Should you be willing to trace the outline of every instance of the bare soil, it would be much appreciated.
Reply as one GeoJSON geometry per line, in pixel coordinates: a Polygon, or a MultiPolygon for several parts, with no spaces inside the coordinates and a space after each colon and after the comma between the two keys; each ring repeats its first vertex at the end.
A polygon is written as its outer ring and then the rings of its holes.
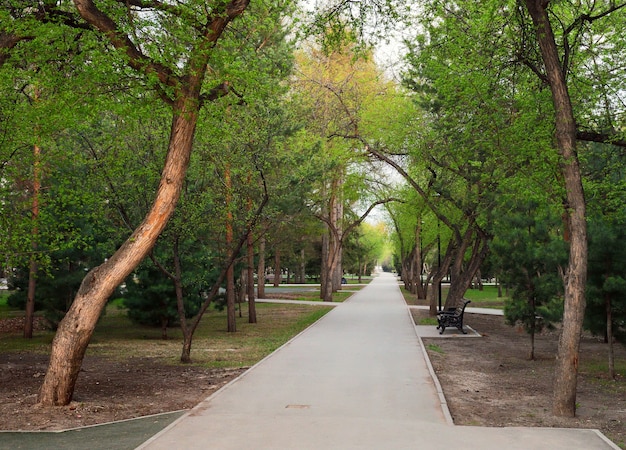
{"type": "MultiPolygon", "coordinates": [[[[616,344],[616,366],[622,371],[615,380],[610,379],[603,368],[608,365],[607,344],[592,336],[584,336],[581,342],[580,361],[577,396],[577,418],[560,418],[552,415],[553,372],[558,340],[558,331],[543,332],[535,338],[535,360],[529,360],[530,338],[523,330],[506,325],[502,316],[466,314],[464,322],[483,336],[479,338],[422,339],[426,348],[445,395],[452,416],[456,425],[493,426],[498,427],[509,426],[595,428],[601,431],[621,448],[626,448],[626,351],[623,345],[616,344]]],[[[427,317],[427,312],[418,310],[413,312],[417,324],[420,317],[427,317]]]]}
{"type": "MultiPolygon", "coordinates": [[[[626,380],[623,373],[614,381],[597,369],[607,360],[607,345],[587,335],[582,339],[577,418],[571,419],[555,418],[551,413],[553,367],[558,335],[554,332],[543,333],[536,338],[536,361],[528,360],[529,338],[523,331],[505,325],[502,316],[466,315],[466,323],[484,336],[479,338],[423,339],[429,355],[442,386],[455,424],[486,426],[535,426],[597,428],[622,448],[626,448],[626,380]]],[[[218,370],[194,366],[168,365],[157,359],[137,358],[121,361],[100,357],[86,357],[79,377],[73,402],[66,407],[44,408],[36,406],[36,396],[47,366],[48,356],[28,353],[0,353],[0,428],[4,430],[58,430],[190,408],[241,373],[244,369],[218,370]]],[[[626,348],[616,346],[618,367],[626,368],[626,348]]],[[[6,332],[11,323],[0,321],[0,332],[6,332]]],[[[414,317],[427,313],[414,311],[414,317]]]]}

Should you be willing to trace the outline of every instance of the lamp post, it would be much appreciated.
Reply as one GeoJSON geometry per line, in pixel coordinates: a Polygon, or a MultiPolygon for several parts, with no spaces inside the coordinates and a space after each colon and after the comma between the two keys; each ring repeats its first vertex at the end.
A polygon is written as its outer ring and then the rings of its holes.
{"type": "MultiPolygon", "coordinates": [[[[438,272],[440,272],[441,266],[441,251],[440,228],[440,222],[438,219],[438,232],[437,236],[438,256],[438,272]]],[[[438,311],[441,312],[442,310],[442,278],[440,278],[438,284],[438,311]]]]}

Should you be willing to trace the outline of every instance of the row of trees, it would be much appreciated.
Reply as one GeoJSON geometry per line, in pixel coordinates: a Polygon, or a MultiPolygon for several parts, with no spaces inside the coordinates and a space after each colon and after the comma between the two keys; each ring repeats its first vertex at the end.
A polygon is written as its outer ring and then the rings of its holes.
{"type": "Polygon", "coordinates": [[[374,207],[384,205],[395,233],[399,268],[407,286],[420,296],[428,297],[434,314],[438,292],[433,289],[449,273],[452,281],[446,306],[456,303],[481,269],[507,280],[529,307],[517,313],[533,330],[542,306],[560,297],[564,309],[555,380],[554,414],[574,416],[579,339],[585,310],[588,240],[591,245],[589,299],[602,305],[605,322],[608,342],[621,321],[623,270],[619,252],[623,177],[620,151],[623,113],[619,72],[623,50],[623,4],[525,2],[424,2],[415,14],[395,2],[333,3],[312,22],[323,30],[323,44],[295,50],[288,38],[299,19],[291,2],[188,2],[175,4],[149,1],[39,1],[36,6],[18,0],[3,12],[0,40],[0,80],[5,94],[2,110],[2,219],[10,232],[0,237],[11,267],[27,267],[30,274],[52,269],[52,250],[98,248],[102,252],[79,265],[85,276],[59,326],[39,401],[46,404],[69,403],[87,343],[106,300],[146,257],[173,284],[185,340],[182,360],[188,358],[194,329],[221,284],[225,284],[230,331],[234,331],[235,270],[251,290],[254,265],[262,275],[270,250],[276,274],[286,265],[300,267],[316,244],[303,236],[323,236],[318,245],[323,299],[328,300],[341,283],[342,259],[356,248],[356,260],[366,260],[357,230],[374,207]],[[402,86],[391,82],[373,65],[368,48],[345,43],[358,40],[370,16],[390,21],[404,18],[416,34],[408,43],[402,86]],[[184,293],[198,296],[199,311],[188,325],[184,293]],[[57,217],[49,210],[53,189],[60,203],[57,217]],[[609,241],[614,254],[603,253],[609,241]]]}
{"type": "MultiPolygon", "coordinates": [[[[268,245],[277,273],[281,273],[281,251],[290,255],[297,247],[301,261],[314,256],[314,248],[322,221],[337,231],[344,214],[328,219],[334,201],[322,196],[326,182],[321,176],[335,168],[337,158],[319,153],[329,147],[326,133],[302,127],[315,119],[305,91],[286,94],[293,61],[293,47],[286,37],[292,30],[284,19],[295,17],[291,2],[267,2],[250,6],[247,1],[217,2],[209,8],[201,1],[174,6],[159,2],[19,1],[4,5],[0,33],[3,100],[2,190],[3,250],[5,267],[28,267],[27,311],[34,312],[36,280],[48,277],[63,286],[64,303],[58,309],[60,319],[39,401],[45,404],[69,403],[91,333],[106,302],[125,281],[128,291],[142,285],[142,277],[157,270],[172,283],[184,338],[182,360],[189,360],[193,331],[221,285],[225,284],[229,331],[235,331],[234,290],[236,268],[251,288],[254,265],[266,262],[268,245]],[[61,270],[76,278],[74,282],[62,279],[61,270]],[[134,270],[144,260],[146,268],[134,270]],[[317,197],[315,206],[307,200],[317,197]]],[[[340,247],[350,244],[360,271],[372,264],[372,251],[357,243],[369,234],[356,231],[369,209],[352,219],[352,242],[342,230],[340,247]]],[[[320,244],[322,273],[341,273],[337,251],[320,244]]],[[[342,192],[363,188],[359,181],[342,192]]],[[[165,294],[152,284],[158,299],[165,294]]],[[[251,300],[251,320],[256,320],[251,300]]],[[[334,198],[345,198],[336,189],[334,198]]]]}
{"type": "Polygon", "coordinates": [[[618,291],[625,268],[618,262],[619,244],[606,251],[606,243],[619,241],[624,200],[622,186],[623,104],[623,78],[619,74],[625,46],[619,29],[624,23],[624,3],[526,1],[522,2],[433,2],[421,5],[421,28],[409,45],[404,82],[425,115],[426,126],[405,147],[371,142],[376,156],[394,164],[416,193],[412,208],[397,206],[393,215],[398,233],[398,259],[408,286],[423,296],[421,268],[428,254],[433,269],[427,278],[436,284],[448,272],[453,282],[445,306],[455,305],[481,267],[509,283],[518,301],[506,311],[511,321],[523,321],[531,332],[538,327],[537,317],[563,319],[555,376],[554,414],[574,416],[579,341],[588,299],[588,327],[603,334],[598,324],[604,325],[609,343],[623,332],[623,295],[618,291]],[[400,154],[412,162],[402,166],[394,160],[400,154]],[[436,241],[443,246],[441,253],[432,251],[436,241]],[[431,258],[440,254],[440,262],[431,258]]]}

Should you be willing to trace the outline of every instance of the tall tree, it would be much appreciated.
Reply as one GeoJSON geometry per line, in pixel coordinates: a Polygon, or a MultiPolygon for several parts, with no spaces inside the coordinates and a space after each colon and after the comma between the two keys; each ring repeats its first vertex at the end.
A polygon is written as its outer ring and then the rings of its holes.
{"type": "Polygon", "coordinates": [[[574,417],[576,410],[576,392],[580,341],[585,309],[585,288],[587,273],[587,239],[586,206],[577,151],[577,137],[576,120],[572,106],[567,78],[570,68],[572,53],[580,43],[576,41],[585,30],[586,26],[624,8],[626,4],[612,2],[607,5],[597,5],[593,3],[578,10],[568,11],[575,16],[571,23],[562,30],[563,53],[560,54],[550,18],[551,13],[549,9],[553,2],[542,0],[525,0],[525,6],[532,20],[544,70],[543,75],[551,91],[553,100],[556,145],[561,159],[560,166],[566,193],[565,212],[567,216],[570,244],[569,261],[565,276],[565,297],[563,326],[559,341],[559,346],[555,371],[553,413],[559,416],[574,417]]]}
{"type": "Polygon", "coordinates": [[[218,2],[211,8],[195,8],[193,4],[173,5],[151,2],[118,3],[114,1],[100,2],[100,7],[90,0],[74,0],[75,10],[67,9],[74,22],[105,38],[108,43],[126,62],[128,67],[146,79],[172,109],[171,135],[160,183],[151,209],[139,226],[111,258],[87,274],[70,309],[59,327],[52,346],[50,363],[39,394],[39,402],[46,405],[63,405],[71,401],[76,381],[89,340],[103,307],[114,290],[148,253],[173,212],[178,199],[189,160],[199,111],[204,102],[214,100],[228,93],[229,85],[226,79],[214,80],[211,89],[206,88],[206,78],[212,51],[230,22],[246,10],[249,1],[218,2]],[[154,30],[152,40],[161,44],[152,47],[147,39],[149,30],[154,30]]]}

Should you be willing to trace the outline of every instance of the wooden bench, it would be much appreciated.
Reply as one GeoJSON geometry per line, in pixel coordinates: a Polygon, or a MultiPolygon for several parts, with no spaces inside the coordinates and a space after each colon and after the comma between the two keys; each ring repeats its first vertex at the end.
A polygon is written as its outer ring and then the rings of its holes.
{"type": "Polygon", "coordinates": [[[439,334],[443,334],[446,327],[455,327],[459,329],[463,334],[468,334],[463,328],[463,321],[464,313],[466,306],[472,301],[463,299],[456,308],[450,308],[437,314],[437,318],[438,324],[437,329],[440,329],[439,334]]]}

